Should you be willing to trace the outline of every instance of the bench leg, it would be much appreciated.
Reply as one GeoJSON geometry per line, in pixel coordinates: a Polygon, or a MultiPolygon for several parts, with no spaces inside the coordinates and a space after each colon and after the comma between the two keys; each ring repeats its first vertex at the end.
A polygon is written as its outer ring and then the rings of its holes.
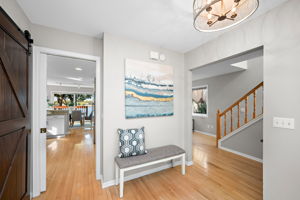
{"type": "Polygon", "coordinates": [[[119,168],[117,164],[115,162],[115,185],[118,185],[119,179],[118,181],[119,175],[119,168]]]}
{"type": "Polygon", "coordinates": [[[173,159],[171,160],[172,168],[176,167],[175,166],[175,160],[173,159]]]}
{"type": "Polygon", "coordinates": [[[124,186],[124,170],[122,169],[120,169],[120,193],[119,191],[120,195],[120,198],[124,197],[123,196],[124,186]]]}
{"type": "Polygon", "coordinates": [[[185,175],[185,154],[183,154],[182,158],[181,169],[182,175],[185,175]]]}

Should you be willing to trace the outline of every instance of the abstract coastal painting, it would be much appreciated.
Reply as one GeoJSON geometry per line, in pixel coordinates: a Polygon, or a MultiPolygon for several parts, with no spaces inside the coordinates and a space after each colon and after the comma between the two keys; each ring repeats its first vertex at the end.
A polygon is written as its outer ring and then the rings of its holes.
{"type": "Polygon", "coordinates": [[[150,117],[169,116],[173,116],[173,95],[174,91],[173,78],[173,67],[166,65],[144,62],[128,59],[126,59],[125,64],[125,114],[127,119],[132,118],[150,117]]]}

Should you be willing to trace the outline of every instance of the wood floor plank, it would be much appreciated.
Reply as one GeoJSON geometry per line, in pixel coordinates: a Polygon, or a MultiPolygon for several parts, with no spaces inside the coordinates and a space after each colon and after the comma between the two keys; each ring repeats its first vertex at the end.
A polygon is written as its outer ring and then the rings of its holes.
{"type": "MultiPolygon", "coordinates": [[[[186,168],[187,172],[185,176],[181,175],[179,166],[133,180],[125,183],[124,200],[172,200],[176,199],[185,200],[262,200],[262,164],[258,162],[215,148],[215,138],[197,133],[193,133],[193,157],[194,165],[186,168]]],[[[47,191],[34,200],[112,200],[119,199],[118,194],[118,187],[113,186],[102,190],[101,183],[95,180],[95,149],[91,136],[92,132],[82,128],[71,130],[71,134],[64,138],[54,139],[47,140],[47,191]]]]}

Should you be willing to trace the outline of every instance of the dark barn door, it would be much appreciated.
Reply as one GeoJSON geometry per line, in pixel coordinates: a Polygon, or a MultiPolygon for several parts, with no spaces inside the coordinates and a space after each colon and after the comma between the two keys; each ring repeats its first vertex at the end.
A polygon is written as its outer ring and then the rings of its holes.
{"type": "Polygon", "coordinates": [[[29,94],[29,76],[30,71],[29,64],[30,48],[29,39],[26,39],[25,34],[22,33],[14,23],[0,7],[0,200],[12,200],[29,199],[29,151],[28,153],[29,145],[28,137],[30,126],[30,116],[29,107],[30,103],[29,94]]]}

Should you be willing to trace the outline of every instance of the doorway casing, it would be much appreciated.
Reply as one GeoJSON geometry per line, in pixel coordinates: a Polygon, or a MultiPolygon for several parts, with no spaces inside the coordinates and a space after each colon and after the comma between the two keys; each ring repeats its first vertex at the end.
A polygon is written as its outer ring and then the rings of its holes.
{"type": "Polygon", "coordinates": [[[31,168],[32,180],[32,184],[31,197],[39,196],[41,192],[46,190],[46,172],[42,169],[46,169],[45,163],[46,155],[42,147],[47,144],[41,144],[41,141],[45,140],[45,133],[44,135],[40,133],[40,128],[44,128],[46,124],[44,124],[46,119],[42,117],[45,115],[46,117],[46,110],[42,110],[40,104],[46,104],[47,102],[44,92],[45,92],[43,87],[46,85],[46,80],[42,78],[46,75],[46,56],[51,55],[67,57],[86,60],[95,61],[96,65],[96,85],[95,92],[96,90],[95,103],[95,126],[96,148],[96,179],[99,180],[101,179],[101,129],[102,126],[101,121],[101,115],[102,111],[101,104],[101,81],[102,77],[101,70],[100,57],[84,54],[67,51],[53,49],[36,46],[33,46],[32,92],[32,125],[31,123],[32,131],[31,151],[32,155],[31,168]],[[40,97],[42,93],[43,98],[40,97]]]}

